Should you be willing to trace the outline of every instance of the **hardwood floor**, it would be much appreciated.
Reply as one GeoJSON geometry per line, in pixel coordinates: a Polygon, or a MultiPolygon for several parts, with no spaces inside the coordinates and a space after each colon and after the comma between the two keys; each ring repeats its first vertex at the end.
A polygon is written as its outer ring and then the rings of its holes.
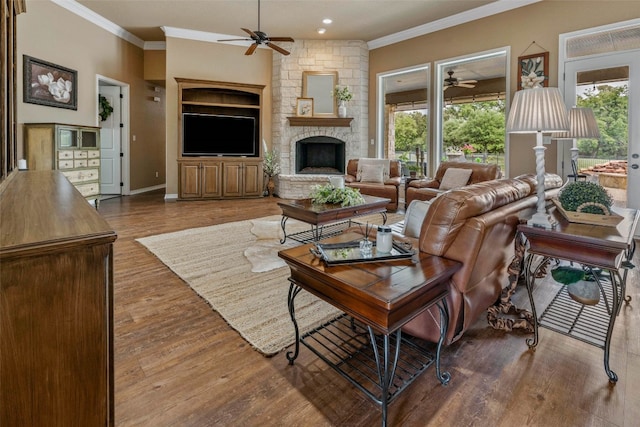
{"type": "MultiPolygon", "coordinates": [[[[115,249],[115,411],[117,426],[372,426],[380,425],[380,411],[376,406],[304,347],[294,366],[289,366],[283,353],[267,359],[255,351],[215,312],[182,281],[134,239],[139,237],[281,213],[274,199],[177,202],[165,203],[160,192],[102,201],[99,211],[118,233],[115,249]]],[[[631,271],[627,284],[627,292],[634,300],[623,307],[616,323],[611,349],[611,366],[620,379],[616,386],[610,386],[604,370],[602,350],[542,328],[537,352],[528,351],[523,332],[505,333],[488,328],[483,315],[461,340],[444,349],[442,366],[452,374],[449,386],[440,386],[432,366],[390,405],[389,426],[636,426],[640,417],[640,276],[637,268],[631,271]]],[[[520,288],[515,302],[523,301],[525,290],[520,288]]],[[[633,263],[640,267],[639,250],[633,263]]]]}

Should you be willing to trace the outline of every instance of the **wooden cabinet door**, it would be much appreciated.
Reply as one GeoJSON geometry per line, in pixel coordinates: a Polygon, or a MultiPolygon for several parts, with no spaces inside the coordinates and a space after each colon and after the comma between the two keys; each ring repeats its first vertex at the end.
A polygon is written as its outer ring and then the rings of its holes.
{"type": "Polygon", "coordinates": [[[239,197],[243,195],[243,168],[244,164],[241,162],[224,162],[223,183],[223,197],[239,197]]]}
{"type": "Polygon", "coordinates": [[[220,181],[221,175],[221,163],[218,162],[214,163],[209,163],[203,162],[201,171],[202,173],[202,180],[201,184],[202,192],[201,197],[222,197],[222,186],[220,181]]]}
{"type": "Polygon", "coordinates": [[[262,195],[263,188],[262,187],[262,162],[256,162],[254,163],[245,163],[243,171],[244,184],[243,193],[244,196],[258,196],[262,195]]]}
{"type": "Polygon", "coordinates": [[[201,179],[200,162],[187,162],[180,164],[180,190],[179,188],[180,198],[184,199],[191,198],[200,198],[202,193],[201,186],[201,179]]]}

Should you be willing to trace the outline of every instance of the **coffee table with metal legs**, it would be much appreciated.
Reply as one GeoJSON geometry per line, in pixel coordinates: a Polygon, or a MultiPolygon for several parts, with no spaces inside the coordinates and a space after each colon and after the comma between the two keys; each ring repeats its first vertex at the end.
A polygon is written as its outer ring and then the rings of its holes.
{"type": "Polygon", "coordinates": [[[386,207],[391,199],[363,195],[365,202],[359,205],[344,207],[338,204],[315,204],[309,199],[292,200],[277,203],[282,210],[281,227],[285,236],[279,242],[284,243],[288,237],[302,243],[320,240],[339,233],[351,225],[351,220],[356,217],[370,214],[381,213],[383,220],[383,224],[387,222],[386,207]],[[286,230],[286,223],[289,217],[311,225],[311,230],[287,235],[286,230]]]}
{"type": "MultiPolygon", "coordinates": [[[[311,243],[280,251],[279,255],[291,268],[288,306],[295,332],[295,348],[285,355],[292,366],[299,354],[300,342],[382,408],[382,426],[387,426],[387,406],[422,373],[431,365],[435,364],[436,376],[444,386],[450,381],[450,375],[440,369],[440,354],[447,328],[447,298],[450,278],[461,266],[459,262],[419,252],[409,259],[328,266],[309,251],[316,246],[311,243]],[[295,298],[303,289],[342,310],[344,314],[300,336],[295,314],[295,298]],[[401,327],[420,313],[435,307],[440,316],[441,334],[434,356],[413,338],[401,335],[401,327]]],[[[323,241],[329,243],[342,243],[361,239],[363,235],[350,231],[323,241]]]]}

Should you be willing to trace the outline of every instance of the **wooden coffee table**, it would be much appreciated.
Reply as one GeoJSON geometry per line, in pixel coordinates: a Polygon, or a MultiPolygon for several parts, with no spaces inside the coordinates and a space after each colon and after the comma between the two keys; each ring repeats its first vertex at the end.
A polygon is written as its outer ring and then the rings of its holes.
{"type": "MultiPolygon", "coordinates": [[[[446,302],[450,278],[461,266],[460,262],[419,252],[410,259],[404,259],[328,266],[310,252],[316,244],[311,243],[278,252],[279,256],[288,264],[291,270],[288,306],[296,335],[295,349],[285,355],[292,365],[299,354],[299,344],[303,344],[382,408],[382,425],[387,426],[387,405],[428,367],[435,363],[436,375],[443,385],[449,383],[450,375],[440,370],[440,351],[446,334],[448,317],[446,302]],[[342,310],[345,314],[316,328],[300,337],[295,315],[294,299],[301,290],[305,290],[342,310]],[[441,334],[435,356],[427,352],[413,341],[401,336],[401,327],[416,316],[436,305],[440,313],[441,334]]],[[[350,231],[323,241],[327,243],[339,243],[363,239],[361,234],[350,231]]]]}
{"type": "Polygon", "coordinates": [[[327,233],[323,233],[325,225],[333,224],[344,222],[349,226],[351,221],[355,217],[377,213],[381,213],[383,220],[383,224],[386,223],[386,207],[391,199],[364,195],[365,203],[355,206],[350,206],[344,207],[338,204],[313,204],[310,199],[304,199],[279,202],[278,203],[282,210],[281,226],[285,236],[279,242],[284,243],[288,237],[294,240],[304,243],[319,240],[341,232],[345,227],[327,233]],[[311,232],[305,232],[292,234],[287,237],[286,230],[286,223],[289,217],[310,224],[312,227],[311,232]]]}

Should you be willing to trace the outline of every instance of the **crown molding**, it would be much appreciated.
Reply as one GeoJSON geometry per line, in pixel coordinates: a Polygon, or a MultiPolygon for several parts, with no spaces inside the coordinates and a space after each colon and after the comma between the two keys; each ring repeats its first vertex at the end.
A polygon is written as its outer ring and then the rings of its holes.
{"type": "Polygon", "coordinates": [[[164,41],[148,41],[144,42],[144,50],[166,50],[166,42],[164,41]]]}
{"type": "Polygon", "coordinates": [[[393,44],[438,31],[458,25],[463,24],[525,6],[542,1],[543,0],[500,0],[465,12],[415,27],[396,33],[373,40],[367,43],[370,50],[393,44]]]}
{"type": "MultiPolygon", "coordinates": [[[[161,28],[167,37],[171,37],[192,40],[217,43],[221,40],[228,39],[241,39],[246,37],[244,36],[231,35],[207,32],[173,27],[163,26],[161,28]]],[[[224,42],[227,44],[242,46],[247,46],[250,44],[242,40],[236,41],[224,42]]],[[[257,46],[263,48],[266,46],[257,46]]]]}
{"type": "MultiPolygon", "coordinates": [[[[468,11],[373,40],[367,43],[369,49],[372,50],[403,41],[490,16],[539,2],[543,0],[498,0],[492,3],[468,11]]],[[[121,27],[89,9],[74,0],[49,0],[54,3],[144,50],[166,50],[166,42],[146,42],[125,30],[121,27]]],[[[242,38],[242,36],[230,35],[192,30],[163,26],[162,29],[166,36],[208,42],[217,42],[222,39],[237,38],[242,38]]],[[[224,42],[224,43],[241,46],[248,46],[247,42],[243,41],[224,42]]],[[[266,46],[259,46],[260,49],[266,46]]]]}
{"type": "Polygon", "coordinates": [[[113,34],[133,44],[138,47],[143,49],[145,44],[143,40],[128,32],[121,27],[73,0],[50,0],[54,3],[61,7],[66,9],[113,34]]]}

